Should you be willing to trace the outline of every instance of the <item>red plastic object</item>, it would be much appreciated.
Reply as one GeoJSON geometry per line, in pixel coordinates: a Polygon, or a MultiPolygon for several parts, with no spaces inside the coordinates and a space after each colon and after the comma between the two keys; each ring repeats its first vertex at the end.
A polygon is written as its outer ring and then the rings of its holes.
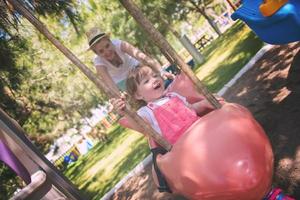
{"type": "Polygon", "coordinates": [[[173,147],[171,151],[157,159],[158,165],[165,177],[172,191],[183,195],[189,199],[202,200],[234,200],[238,199],[249,200],[258,200],[263,198],[270,189],[273,170],[273,155],[270,143],[262,128],[255,120],[249,111],[243,107],[235,104],[225,104],[221,109],[215,110],[196,121],[178,141],[173,147]]]}
{"type": "Polygon", "coordinates": [[[181,95],[182,96],[186,97],[186,98],[189,103],[193,103],[198,101],[204,99],[203,95],[202,95],[199,93],[197,91],[192,81],[183,73],[177,75],[173,81],[167,89],[168,92],[175,92],[181,95]]]}

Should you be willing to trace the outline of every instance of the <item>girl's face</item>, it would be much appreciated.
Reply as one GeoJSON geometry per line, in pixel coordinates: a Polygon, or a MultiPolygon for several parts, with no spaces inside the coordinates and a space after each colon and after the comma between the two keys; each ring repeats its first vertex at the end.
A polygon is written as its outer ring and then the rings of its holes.
{"type": "Polygon", "coordinates": [[[162,78],[150,68],[148,67],[146,67],[146,72],[142,78],[140,82],[141,83],[137,85],[137,91],[135,95],[136,99],[140,100],[144,100],[146,102],[150,102],[160,98],[163,96],[163,93],[165,89],[164,86],[164,82],[162,78]]]}
{"type": "Polygon", "coordinates": [[[115,52],[114,47],[110,40],[106,37],[104,37],[98,42],[94,45],[93,49],[96,54],[105,59],[109,61],[112,61],[115,55],[115,52]]]}

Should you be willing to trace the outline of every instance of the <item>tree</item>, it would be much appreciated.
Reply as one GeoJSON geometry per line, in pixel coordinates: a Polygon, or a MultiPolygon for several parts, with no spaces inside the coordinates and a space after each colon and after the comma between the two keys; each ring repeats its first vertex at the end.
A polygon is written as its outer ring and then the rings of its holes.
{"type": "MultiPolygon", "coordinates": [[[[0,96],[0,106],[15,119],[16,119],[34,141],[37,145],[41,141],[45,141],[43,138],[49,138],[48,143],[50,143],[64,131],[78,120],[79,116],[73,112],[69,112],[74,103],[71,99],[84,99],[84,103],[76,109],[81,109],[86,115],[91,107],[102,101],[103,95],[94,91],[95,87],[85,78],[75,70],[70,62],[66,62],[66,59],[56,59],[60,56],[52,46],[45,42],[43,36],[27,30],[29,25],[14,9],[12,5],[7,1],[0,1],[1,8],[0,13],[1,17],[0,22],[0,90],[3,95],[0,96]],[[44,135],[52,136],[46,137],[44,135]]],[[[37,13],[40,18],[48,24],[53,27],[57,36],[61,37],[66,34],[70,35],[72,27],[77,34],[82,27],[74,28],[80,21],[79,13],[76,11],[77,1],[59,1],[55,0],[50,2],[38,1],[25,1],[26,8],[37,13]],[[49,19],[45,16],[52,16],[49,19]]],[[[47,146],[43,145],[38,145],[43,151],[47,151],[47,146]]],[[[73,38],[68,38],[68,40],[77,41],[73,38]]]]}
{"type": "MultiPolygon", "coordinates": [[[[37,52],[32,49],[32,44],[26,36],[31,30],[24,31],[25,35],[21,34],[23,28],[20,24],[22,20],[19,14],[16,13],[11,4],[5,0],[0,0],[0,64],[0,107],[4,110],[11,116],[18,121],[20,125],[25,125],[29,121],[31,122],[39,120],[42,115],[35,115],[41,108],[34,103],[46,104],[41,97],[41,101],[33,102],[32,97],[37,99],[35,91],[45,90],[49,85],[47,82],[44,86],[36,84],[37,85],[34,89],[28,82],[31,78],[36,79],[32,73],[34,58],[37,52]]],[[[75,9],[70,5],[74,5],[75,1],[60,1],[56,0],[52,1],[35,1],[29,0],[25,2],[27,8],[32,10],[40,16],[50,15],[57,20],[63,20],[72,24],[76,32],[80,32],[80,29],[76,25],[79,20],[79,16],[75,9]]],[[[1,186],[1,197],[4,199],[8,199],[12,195],[16,188],[21,187],[21,182],[9,168],[0,163],[0,174],[2,182],[1,186]]],[[[40,135],[36,134],[31,136],[34,140],[36,144],[41,145],[41,149],[45,149],[44,141],[49,141],[45,143],[47,144],[54,139],[46,135],[40,135]]],[[[46,112],[49,107],[45,106],[42,113],[46,112]]],[[[38,84],[42,82],[37,80],[41,77],[36,80],[38,84]]],[[[40,128],[36,133],[40,133],[40,128]]],[[[54,106],[53,102],[50,106],[54,106]]],[[[41,124],[48,124],[46,123],[38,123],[41,124]]]]}
{"type": "Polygon", "coordinates": [[[165,7],[170,9],[161,10],[161,12],[165,13],[169,16],[171,16],[171,18],[169,19],[175,20],[173,19],[187,20],[187,17],[189,13],[194,12],[198,13],[206,19],[209,24],[218,35],[222,33],[214,22],[209,16],[206,12],[206,9],[212,4],[213,0],[175,0],[173,1],[165,1],[165,7]]]}
{"type": "MultiPolygon", "coordinates": [[[[28,41],[19,34],[19,30],[20,16],[16,13],[11,5],[6,1],[0,1],[0,53],[0,61],[1,65],[0,74],[0,90],[2,94],[0,101],[1,107],[14,117],[22,124],[30,112],[28,99],[22,95],[15,93],[21,87],[22,83],[29,75],[29,68],[24,61],[22,65],[17,65],[17,58],[23,51],[30,52],[28,41]]],[[[57,0],[49,2],[30,0],[32,1],[26,1],[26,6],[40,15],[44,16],[48,14],[51,15],[56,16],[57,20],[68,18],[75,28],[76,22],[80,20],[74,9],[71,9],[72,1],[59,1],[57,0]]]]}
{"type": "Polygon", "coordinates": [[[211,0],[207,1],[201,0],[196,1],[192,0],[188,0],[193,6],[197,12],[199,12],[207,21],[214,30],[220,37],[221,33],[221,32],[217,26],[214,22],[214,21],[210,19],[210,18],[206,12],[206,8],[209,4],[210,2],[211,4],[211,0]]]}

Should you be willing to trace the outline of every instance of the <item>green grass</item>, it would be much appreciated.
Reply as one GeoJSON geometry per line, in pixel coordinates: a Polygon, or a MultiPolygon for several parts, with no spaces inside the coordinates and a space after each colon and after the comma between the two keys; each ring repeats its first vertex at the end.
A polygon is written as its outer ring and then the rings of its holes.
{"type": "Polygon", "coordinates": [[[195,72],[197,76],[208,88],[212,92],[216,92],[222,88],[227,82],[231,80],[236,73],[250,60],[263,45],[263,42],[246,26],[241,23],[236,23],[226,32],[220,37],[215,40],[207,47],[203,53],[205,58],[205,62],[201,65],[196,68],[195,72]]]}
{"type": "Polygon", "coordinates": [[[86,155],[81,157],[74,163],[68,166],[67,170],[64,173],[83,193],[88,199],[99,199],[107,192],[150,153],[146,140],[141,134],[121,127],[116,124],[109,132],[109,138],[111,138],[111,142],[105,143],[99,143],[86,155]]]}
{"type": "MultiPolygon", "coordinates": [[[[88,199],[99,199],[150,153],[147,143],[141,134],[120,127],[116,124],[109,132],[109,137],[111,138],[111,142],[105,144],[99,143],[86,155],[82,157],[77,161],[68,167],[65,174],[84,194],[88,199]]],[[[253,56],[263,46],[263,42],[258,39],[248,28],[241,23],[237,23],[229,30],[220,37],[214,41],[207,47],[203,53],[206,59],[205,63],[199,66],[195,70],[196,74],[208,87],[212,92],[216,92],[236,74],[253,56]]]]}

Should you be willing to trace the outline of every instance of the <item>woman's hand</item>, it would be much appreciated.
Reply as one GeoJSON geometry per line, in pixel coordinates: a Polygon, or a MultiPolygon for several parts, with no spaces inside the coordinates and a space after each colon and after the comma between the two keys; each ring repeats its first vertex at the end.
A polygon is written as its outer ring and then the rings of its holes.
{"type": "Polygon", "coordinates": [[[166,71],[163,73],[162,74],[163,79],[172,79],[172,81],[175,77],[175,75],[169,72],[166,71]]]}
{"type": "Polygon", "coordinates": [[[164,80],[167,79],[172,79],[172,81],[175,77],[175,75],[169,72],[162,68],[160,70],[160,75],[164,80]]]}

